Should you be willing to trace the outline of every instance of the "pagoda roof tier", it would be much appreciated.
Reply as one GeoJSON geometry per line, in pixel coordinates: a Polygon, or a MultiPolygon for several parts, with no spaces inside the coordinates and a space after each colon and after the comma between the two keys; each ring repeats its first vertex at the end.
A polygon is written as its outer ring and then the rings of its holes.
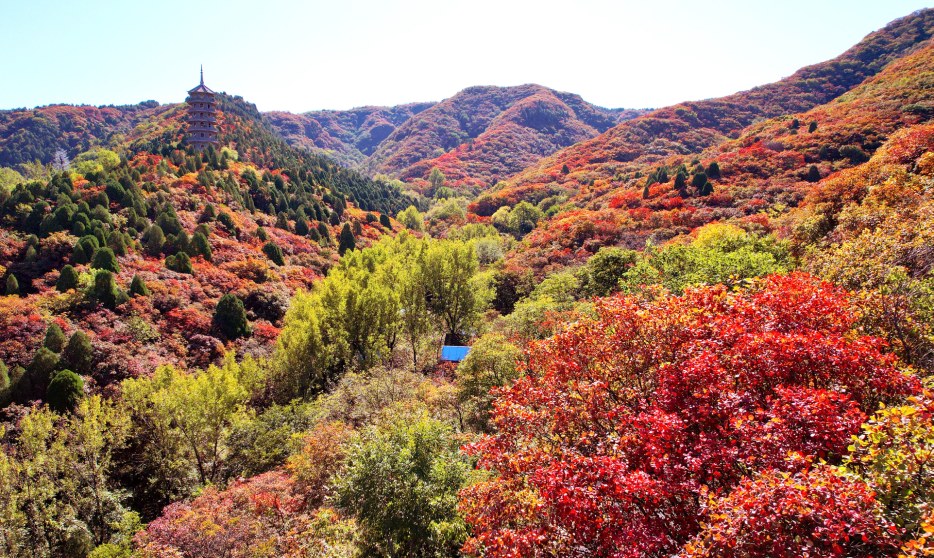
{"type": "Polygon", "coordinates": [[[212,96],[216,94],[215,92],[206,86],[202,83],[194,88],[188,91],[189,94],[198,93],[208,94],[212,96]]]}

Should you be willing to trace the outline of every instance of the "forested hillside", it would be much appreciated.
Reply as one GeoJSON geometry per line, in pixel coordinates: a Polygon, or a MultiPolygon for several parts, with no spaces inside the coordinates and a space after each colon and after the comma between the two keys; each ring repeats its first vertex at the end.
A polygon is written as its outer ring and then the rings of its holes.
{"type": "Polygon", "coordinates": [[[340,161],[369,171],[424,184],[433,168],[437,167],[448,177],[448,185],[477,191],[513,174],[561,148],[592,137],[623,121],[645,112],[637,110],[606,109],[589,104],[576,95],[558,92],[538,85],[525,85],[512,87],[471,87],[440,103],[420,103],[388,108],[362,108],[349,111],[322,111],[303,114],[271,113],[270,118],[276,129],[294,145],[324,150],[335,155],[340,161]]]}
{"type": "Polygon", "coordinates": [[[640,115],[601,109],[543,87],[471,88],[442,103],[299,115],[262,113],[240,97],[219,96],[219,146],[198,153],[184,142],[186,105],[119,108],[53,107],[1,113],[0,217],[0,555],[21,558],[603,557],[610,558],[912,558],[934,555],[934,154],[934,9],[892,22],[834,60],[802,69],[787,79],[724,98],[682,104],[640,115]],[[444,359],[443,344],[470,347],[464,359],[444,359]],[[346,165],[369,167],[376,179],[346,165]]]}
{"type": "Polygon", "coordinates": [[[285,112],[272,112],[265,114],[273,126],[290,144],[310,150],[321,150],[346,166],[351,167],[362,164],[367,157],[396,129],[415,115],[433,106],[434,103],[425,102],[388,107],[362,107],[345,111],[315,111],[302,114],[296,114],[285,112]]]}

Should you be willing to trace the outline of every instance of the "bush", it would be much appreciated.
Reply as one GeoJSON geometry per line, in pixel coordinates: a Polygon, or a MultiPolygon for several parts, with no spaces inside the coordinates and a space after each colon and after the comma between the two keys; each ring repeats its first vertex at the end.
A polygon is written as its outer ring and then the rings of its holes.
{"type": "Polygon", "coordinates": [[[347,451],[345,472],[338,475],[335,481],[338,505],[356,517],[362,529],[362,541],[366,555],[397,556],[454,556],[466,537],[466,525],[457,512],[457,492],[466,480],[468,466],[460,455],[450,427],[424,413],[409,412],[400,416],[391,416],[381,424],[368,428],[347,451]]]}
{"type": "Polygon", "coordinates": [[[277,266],[281,266],[285,265],[284,257],[281,248],[273,242],[270,241],[265,244],[262,249],[264,254],[277,266]]]}
{"type": "Polygon", "coordinates": [[[97,272],[94,278],[94,282],[87,294],[90,300],[95,301],[112,310],[127,301],[128,297],[126,293],[117,287],[113,273],[105,270],[102,270],[97,272]]]}
{"type": "Polygon", "coordinates": [[[356,243],[354,235],[348,223],[345,223],[341,231],[339,239],[339,246],[338,250],[340,255],[343,255],[346,251],[355,249],[356,243]]]}
{"type": "Polygon", "coordinates": [[[84,381],[79,375],[68,369],[59,372],[54,376],[49,384],[46,397],[47,402],[51,409],[61,413],[73,411],[77,405],[84,393],[84,381]]]}
{"type": "Polygon", "coordinates": [[[63,330],[54,322],[48,326],[44,340],[43,346],[56,353],[61,353],[65,344],[66,340],[63,330]]]}
{"type": "Polygon", "coordinates": [[[9,296],[14,296],[19,294],[20,290],[18,281],[14,275],[11,273],[7,276],[5,294],[9,296]]]}
{"type": "Polygon", "coordinates": [[[56,283],[56,289],[60,292],[67,292],[68,290],[77,289],[78,285],[78,274],[73,266],[69,264],[64,266],[56,283]]]}
{"type": "Polygon", "coordinates": [[[131,296],[149,296],[150,292],[148,288],[142,278],[138,275],[134,275],[131,281],[130,287],[129,291],[131,296]]]}
{"type": "Polygon", "coordinates": [[[231,339],[248,336],[251,332],[247,318],[243,302],[237,297],[231,294],[225,294],[220,299],[217,304],[213,318],[213,322],[218,329],[226,338],[231,339]]]}
{"type": "Polygon", "coordinates": [[[119,273],[120,267],[115,255],[112,249],[105,247],[97,250],[94,254],[91,266],[92,268],[110,271],[114,273],[119,273]]]}
{"type": "Polygon", "coordinates": [[[180,273],[191,274],[193,273],[193,269],[190,258],[185,252],[180,252],[172,256],[168,256],[165,260],[165,264],[166,268],[180,273]]]}
{"type": "Polygon", "coordinates": [[[78,330],[73,333],[63,351],[61,356],[63,363],[71,369],[82,375],[88,375],[92,372],[93,360],[93,348],[89,337],[83,331],[78,330]]]}

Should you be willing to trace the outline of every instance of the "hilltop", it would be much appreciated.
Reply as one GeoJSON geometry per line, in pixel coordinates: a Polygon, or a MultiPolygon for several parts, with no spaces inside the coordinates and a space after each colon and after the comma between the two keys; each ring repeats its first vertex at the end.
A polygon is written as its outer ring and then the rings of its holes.
{"type": "Polygon", "coordinates": [[[416,182],[426,180],[432,168],[437,167],[447,176],[449,185],[477,190],[513,174],[559,149],[592,137],[621,122],[644,112],[639,110],[605,109],[585,102],[577,95],[555,91],[537,84],[509,87],[480,86],[468,88],[439,103],[419,103],[388,108],[366,107],[349,111],[322,111],[303,114],[271,113],[270,118],[276,129],[294,145],[321,149],[333,154],[340,160],[368,171],[416,182]]]}

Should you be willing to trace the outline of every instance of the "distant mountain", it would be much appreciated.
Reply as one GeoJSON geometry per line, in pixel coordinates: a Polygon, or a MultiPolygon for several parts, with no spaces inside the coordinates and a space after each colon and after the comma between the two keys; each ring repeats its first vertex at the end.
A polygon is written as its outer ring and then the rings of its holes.
{"type": "Polygon", "coordinates": [[[592,137],[646,111],[602,108],[583,101],[579,95],[558,92],[538,85],[531,84],[513,87],[471,87],[439,103],[421,103],[389,108],[368,107],[346,111],[325,111],[296,115],[285,113],[269,113],[270,122],[293,145],[324,150],[346,164],[358,165],[372,174],[383,173],[409,181],[425,179],[433,167],[437,166],[446,174],[449,185],[482,188],[518,171],[561,148],[592,137]]]}
{"type": "Polygon", "coordinates": [[[284,112],[270,112],[265,114],[278,133],[294,146],[314,150],[321,150],[347,167],[359,165],[397,128],[415,115],[434,105],[433,102],[407,104],[391,107],[362,107],[344,111],[323,110],[299,114],[284,112]]]}
{"type": "Polygon", "coordinates": [[[53,105],[31,109],[0,110],[0,166],[12,167],[37,160],[43,163],[49,163],[57,150],[63,149],[71,156],[97,145],[106,145],[113,140],[119,141],[121,136],[129,133],[141,122],[159,112],[159,104],[154,101],[147,101],[137,105],[96,107],[91,106],[53,105]]]}

